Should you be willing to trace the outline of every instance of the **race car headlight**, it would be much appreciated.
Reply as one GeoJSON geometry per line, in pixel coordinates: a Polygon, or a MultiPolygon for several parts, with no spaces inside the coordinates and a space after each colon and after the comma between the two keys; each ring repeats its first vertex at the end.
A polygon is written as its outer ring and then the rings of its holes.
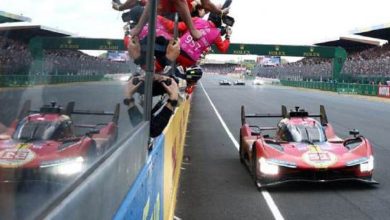
{"type": "Polygon", "coordinates": [[[371,172],[374,168],[374,159],[372,155],[371,155],[366,162],[360,164],[360,171],[363,172],[371,172]]]}
{"type": "Polygon", "coordinates": [[[84,166],[84,159],[81,157],[78,157],[74,158],[65,159],[50,161],[46,161],[42,163],[41,164],[40,168],[51,168],[53,173],[61,175],[72,175],[81,172],[84,166]]]}
{"type": "Polygon", "coordinates": [[[374,168],[374,159],[372,155],[371,156],[367,158],[367,157],[360,158],[350,161],[347,164],[346,162],[346,166],[354,166],[359,165],[360,169],[360,172],[369,172],[373,170],[374,168]]]}
{"type": "Polygon", "coordinates": [[[275,164],[268,162],[265,158],[261,157],[259,160],[259,164],[261,173],[269,175],[277,175],[279,172],[279,166],[275,164]]]}
{"type": "Polygon", "coordinates": [[[274,159],[270,159],[266,161],[268,161],[268,163],[269,163],[284,167],[292,168],[296,168],[297,167],[295,163],[294,162],[290,162],[281,160],[274,159]]]}

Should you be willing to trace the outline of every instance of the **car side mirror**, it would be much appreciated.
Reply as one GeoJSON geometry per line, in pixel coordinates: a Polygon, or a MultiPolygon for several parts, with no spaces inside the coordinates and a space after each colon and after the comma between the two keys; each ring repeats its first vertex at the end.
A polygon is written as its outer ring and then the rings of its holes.
{"type": "Polygon", "coordinates": [[[356,129],[352,129],[354,130],[349,131],[349,134],[354,136],[355,138],[361,133],[356,129]]]}
{"type": "Polygon", "coordinates": [[[100,133],[99,129],[93,129],[89,130],[86,134],[88,137],[92,137],[93,134],[97,134],[100,133]]]}
{"type": "Polygon", "coordinates": [[[261,134],[261,129],[257,126],[250,126],[251,131],[251,135],[253,136],[257,136],[261,134]]]}

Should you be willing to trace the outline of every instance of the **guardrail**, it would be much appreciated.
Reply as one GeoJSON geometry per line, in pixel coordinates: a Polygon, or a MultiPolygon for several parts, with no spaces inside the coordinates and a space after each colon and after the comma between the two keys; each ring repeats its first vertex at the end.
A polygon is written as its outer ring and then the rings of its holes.
{"type": "Polygon", "coordinates": [[[280,81],[283,86],[302,87],[302,88],[317,89],[327,91],[331,91],[346,94],[355,94],[371,96],[378,96],[378,90],[379,86],[377,85],[365,84],[343,83],[320,82],[316,81],[294,81],[282,80],[280,81]]]}
{"type": "Polygon", "coordinates": [[[39,85],[56,84],[65,83],[80,82],[99,81],[103,79],[105,75],[74,75],[70,76],[64,75],[66,76],[60,75],[0,75],[0,87],[11,87],[30,86],[39,85]]]}

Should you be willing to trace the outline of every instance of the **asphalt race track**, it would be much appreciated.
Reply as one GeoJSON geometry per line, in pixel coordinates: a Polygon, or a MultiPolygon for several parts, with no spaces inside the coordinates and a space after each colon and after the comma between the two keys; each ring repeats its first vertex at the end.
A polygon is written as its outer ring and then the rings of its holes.
{"type": "Polygon", "coordinates": [[[390,126],[390,100],[344,95],[334,93],[267,85],[263,86],[254,86],[247,82],[247,86],[219,86],[218,81],[225,77],[219,76],[210,76],[202,78],[202,85],[198,85],[193,100],[183,162],[175,216],[179,219],[189,220],[194,219],[312,219],[390,219],[390,146],[389,142],[390,126]],[[320,184],[298,183],[281,185],[270,188],[261,192],[257,191],[247,170],[239,161],[238,150],[221,124],[202,87],[204,88],[235,140],[239,140],[240,116],[240,106],[245,104],[247,113],[280,113],[280,107],[283,103],[290,109],[296,106],[300,106],[311,112],[319,113],[319,104],[325,105],[329,120],[340,137],[348,137],[348,131],[354,128],[358,129],[361,134],[369,138],[374,147],[375,163],[374,179],[381,184],[373,186],[360,183],[348,182],[320,184]]]}
{"type": "MultiPolygon", "coordinates": [[[[122,103],[123,98],[123,82],[95,82],[93,83],[69,84],[50,86],[42,86],[27,88],[0,89],[0,96],[1,104],[0,113],[0,122],[7,127],[17,115],[25,100],[32,99],[32,109],[39,109],[42,105],[55,101],[64,107],[68,101],[76,101],[75,110],[97,110],[114,111],[116,103],[122,103]]],[[[32,214],[40,208],[62,190],[71,182],[74,177],[64,181],[47,181],[3,182],[0,183],[0,220],[5,219],[30,219],[32,214]]],[[[122,104],[119,120],[119,139],[131,132],[131,127],[126,110],[122,104]]],[[[111,116],[91,116],[76,116],[73,118],[75,123],[91,123],[106,122],[111,120],[111,116]]]]}

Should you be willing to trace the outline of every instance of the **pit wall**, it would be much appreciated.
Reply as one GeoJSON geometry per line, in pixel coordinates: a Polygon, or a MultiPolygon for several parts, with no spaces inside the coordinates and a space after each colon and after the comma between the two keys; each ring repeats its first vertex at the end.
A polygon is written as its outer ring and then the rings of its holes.
{"type": "Polygon", "coordinates": [[[154,220],[161,219],[173,219],[176,202],[176,196],[179,183],[180,171],[187,128],[188,119],[190,108],[191,96],[182,103],[176,110],[169,123],[162,134],[154,140],[154,144],[147,161],[133,184],[113,219],[127,219],[131,220],[138,219],[150,219],[154,220]]]}

